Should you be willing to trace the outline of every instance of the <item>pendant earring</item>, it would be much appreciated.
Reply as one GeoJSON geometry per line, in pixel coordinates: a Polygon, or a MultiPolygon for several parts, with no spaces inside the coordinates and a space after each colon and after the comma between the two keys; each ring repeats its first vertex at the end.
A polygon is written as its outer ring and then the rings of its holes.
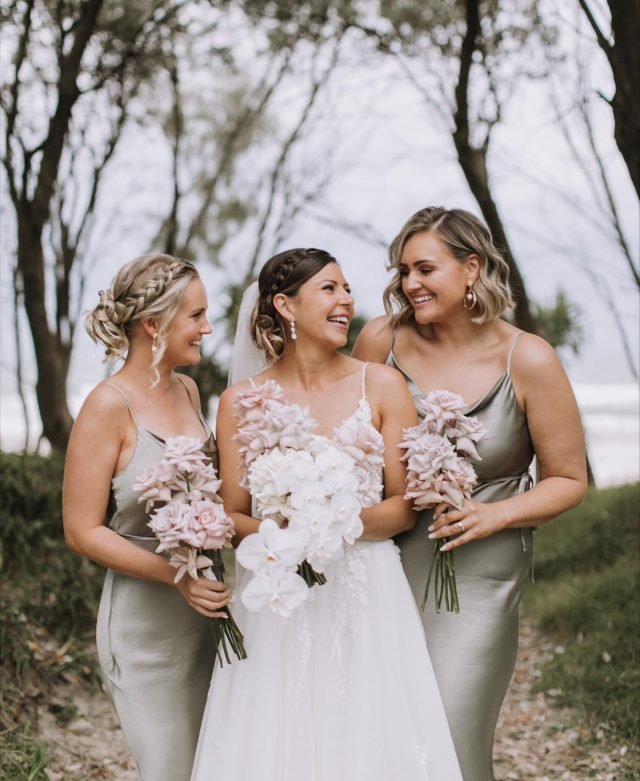
{"type": "Polygon", "coordinates": [[[158,347],[157,343],[158,335],[156,331],[153,335],[152,341],[151,350],[154,354],[158,351],[158,347]]]}
{"type": "Polygon", "coordinates": [[[295,322],[295,319],[292,319],[290,323],[290,333],[292,341],[296,341],[297,337],[295,322]]]}
{"type": "Polygon", "coordinates": [[[469,284],[466,292],[463,299],[463,305],[465,309],[470,310],[474,309],[477,303],[477,297],[475,292],[473,291],[472,284],[469,284]]]}

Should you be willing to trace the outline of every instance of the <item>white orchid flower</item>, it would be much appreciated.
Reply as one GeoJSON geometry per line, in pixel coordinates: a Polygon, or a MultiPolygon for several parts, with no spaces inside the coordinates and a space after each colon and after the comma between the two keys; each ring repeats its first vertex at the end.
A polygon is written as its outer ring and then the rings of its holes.
{"type": "Polygon", "coordinates": [[[304,580],[296,573],[277,568],[270,568],[256,574],[242,592],[241,598],[245,607],[252,612],[258,612],[267,605],[274,613],[286,618],[308,597],[310,590],[304,580]]]}
{"type": "Polygon", "coordinates": [[[305,535],[291,529],[280,529],[276,522],[270,519],[265,519],[260,524],[258,532],[249,535],[242,540],[236,551],[237,561],[245,568],[253,572],[276,568],[288,570],[295,568],[304,557],[305,535]]]}

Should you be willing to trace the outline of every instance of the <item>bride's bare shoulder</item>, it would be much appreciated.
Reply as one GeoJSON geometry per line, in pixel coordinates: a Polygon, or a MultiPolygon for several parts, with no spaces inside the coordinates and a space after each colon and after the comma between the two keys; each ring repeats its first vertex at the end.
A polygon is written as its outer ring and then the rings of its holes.
{"type": "Polygon", "coordinates": [[[406,389],[406,383],[402,374],[395,368],[386,364],[380,363],[368,362],[366,373],[366,377],[367,387],[374,386],[378,393],[394,393],[406,389]]]}

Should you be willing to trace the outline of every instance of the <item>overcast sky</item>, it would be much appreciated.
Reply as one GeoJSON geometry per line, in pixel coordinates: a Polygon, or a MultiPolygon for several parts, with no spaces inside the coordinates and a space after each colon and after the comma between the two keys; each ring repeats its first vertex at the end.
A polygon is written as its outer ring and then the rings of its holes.
{"type": "MultiPolygon", "coordinates": [[[[623,319],[636,361],[638,357],[638,296],[601,206],[591,194],[583,173],[578,169],[554,119],[546,84],[524,83],[515,93],[491,144],[490,171],[493,190],[531,299],[550,305],[561,288],[582,311],[585,341],[580,357],[562,354],[572,380],[579,382],[623,382],[632,380],[603,288],[594,283],[585,266],[605,279],[623,319]]],[[[320,199],[296,223],[277,249],[300,245],[325,247],[339,259],[353,288],[358,312],[370,317],[382,312],[381,295],[387,280],[385,249],[331,223],[333,217],[368,225],[387,242],[415,210],[430,205],[465,208],[480,214],[456,162],[452,139],[418,93],[398,79],[397,71],[390,64],[375,71],[350,65],[342,68],[328,91],[332,102],[331,144],[336,151],[333,178],[320,199]]],[[[84,308],[94,304],[99,289],[107,286],[117,267],[132,257],[146,252],[155,227],[141,216],[132,228],[131,214],[161,212],[169,197],[166,174],[170,163],[159,137],[148,129],[136,129],[116,157],[102,207],[105,215],[120,203],[120,215],[103,225],[95,265],[88,280],[84,308]],[[140,173],[133,187],[130,171],[140,173]]],[[[609,174],[627,238],[635,259],[639,256],[638,201],[614,142],[611,113],[604,101],[596,100],[593,114],[599,148],[609,174]]],[[[2,345],[0,389],[6,393],[14,392],[15,355],[11,324],[10,248],[13,242],[11,215],[3,208],[1,304],[0,315],[2,345]]],[[[71,389],[98,381],[104,374],[99,351],[79,328],[69,382],[71,389]]],[[[613,88],[608,65],[594,42],[590,50],[588,74],[593,86],[609,96],[613,88]]],[[[212,320],[219,311],[220,276],[211,266],[200,264],[208,289],[212,320]]],[[[307,165],[324,166],[317,148],[311,146],[301,153],[307,165]]],[[[25,330],[26,377],[31,385],[36,379],[25,330]]],[[[575,143],[584,150],[584,139],[575,126],[575,143]]]]}

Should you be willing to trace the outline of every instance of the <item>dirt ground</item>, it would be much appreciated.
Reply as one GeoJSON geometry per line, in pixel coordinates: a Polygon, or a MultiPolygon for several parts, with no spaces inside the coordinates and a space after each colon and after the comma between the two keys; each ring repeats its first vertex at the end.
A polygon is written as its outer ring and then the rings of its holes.
{"type": "MultiPolygon", "coordinates": [[[[552,706],[553,692],[532,694],[531,689],[539,675],[545,656],[553,649],[525,622],[522,627],[519,657],[511,688],[504,705],[498,727],[495,755],[496,778],[503,781],[620,781],[633,778],[628,769],[628,753],[624,745],[610,746],[603,730],[596,731],[601,741],[588,751],[584,748],[589,732],[575,711],[552,706]]],[[[101,692],[88,693],[87,683],[69,676],[67,681],[59,684],[48,706],[39,708],[39,732],[50,746],[50,762],[46,771],[49,781],[136,781],[137,774],[107,697],[101,692]]]]}

